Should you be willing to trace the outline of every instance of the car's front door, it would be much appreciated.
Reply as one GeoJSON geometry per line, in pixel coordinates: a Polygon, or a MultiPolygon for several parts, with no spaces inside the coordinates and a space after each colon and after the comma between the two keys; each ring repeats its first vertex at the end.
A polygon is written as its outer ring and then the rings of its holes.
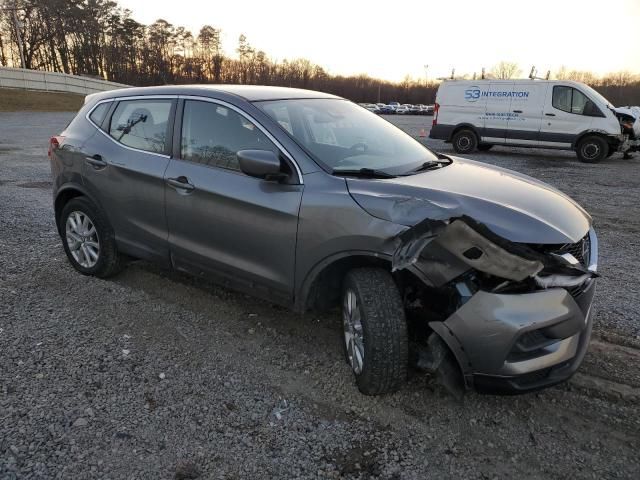
{"type": "Polygon", "coordinates": [[[540,146],[555,146],[565,148],[569,148],[581,132],[588,130],[594,118],[587,115],[588,109],[593,103],[580,91],[572,86],[564,85],[554,85],[547,95],[540,135],[540,146]]]}
{"type": "Polygon", "coordinates": [[[168,262],[169,256],[166,219],[164,212],[164,174],[169,162],[169,154],[172,126],[172,112],[175,108],[176,99],[167,98],[138,98],[119,101],[110,119],[95,124],[100,129],[82,146],[83,162],[83,183],[93,197],[97,199],[108,217],[113,228],[120,249],[138,257],[168,262]]]}
{"type": "Polygon", "coordinates": [[[176,268],[198,274],[209,274],[259,295],[271,295],[274,300],[291,301],[293,293],[296,237],[303,186],[293,167],[291,182],[267,181],[245,175],[240,170],[236,154],[238,150],[249,149],[271,150],[280,155],[285,168],[292,167],[279,149],[264,131],[251,119],[237,108],[223,102],[188,99],[180,101],[176,128],[180,133],[173,136],[179,140],[165,175],[166,187],[166,210],[172,259],[176,268]]]}

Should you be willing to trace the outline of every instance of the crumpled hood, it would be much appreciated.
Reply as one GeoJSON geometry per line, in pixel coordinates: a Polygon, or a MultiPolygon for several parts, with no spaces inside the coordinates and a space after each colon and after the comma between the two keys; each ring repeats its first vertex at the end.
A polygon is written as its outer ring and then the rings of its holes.
{"type": "Polygon", "coordinates": [[[467,215],[486,226],[496,234],[512,242],[544,244],[576,243],[587,233],[591,223],[591,217],[572,199],[547,184],[513,171],[469,160],[453,157],[453,163],[443,168],[414,175],[381,180],[347,178],[348,189],[355,201],[372,216],[410,227],[425,219],[442,220],[467,215]]]}
{"type": "Polygon", "coordinates": [[[618,114],[629,117],[634,119],[633,125],[634,135],[638,138],[640,138],[640,107],[636,106],[632,106],[630,107],[620,107],[612,108],[613,111],[618,114]]]}

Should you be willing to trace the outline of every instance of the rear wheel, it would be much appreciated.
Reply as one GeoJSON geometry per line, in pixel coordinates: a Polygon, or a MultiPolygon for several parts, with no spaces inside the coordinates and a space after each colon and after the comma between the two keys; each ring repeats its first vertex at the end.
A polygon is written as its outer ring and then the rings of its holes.
{"type": "Polygon", "coordinates": [[[482,152],[490,150],[493,146],[492,144],[480,143],[477,147],[479,151],[483,151],[482,152]]]}
{"type": "Polygon", "coordinates": [[[609,146],[603,137],[596,136],[587,136],[578,143],[576,150],[577,157],[581,162],[590,163],[596,163],[606,158],[609,152],[609,146]]]}
{"type": "Polygon", "coordinates": [[[64,249],[73,267],[82,274],[105,278],[113,275],[120,271],[122,266],[122,258],[117,250],[112,229],[103,213],[89,200],[85,197],[76,197],[69,201],[63,208],[60,218],[60,229],[64,249]]]}
{"type": "Polygon", "coordinates": [[[474,132],[468,129],[463,129],[458,131],[453,135],[452,140],[453,147],[456,152],[462,154],[467,154],[473,152],[476,148],[478,143],[477,138],[474,132]]]}
{"type": "Polygon", "coordinates": [[[359,391],[367,395],[377,395],[397,391],[406,379],[408,363],[408,339],[407,326],[403,304],[399,291],[392,277],[387,271],[377,268],[360,268],[349,271],[344,280],[342,313],[343,319],[343,342],[346,359],[353,371],[359,391]]]}

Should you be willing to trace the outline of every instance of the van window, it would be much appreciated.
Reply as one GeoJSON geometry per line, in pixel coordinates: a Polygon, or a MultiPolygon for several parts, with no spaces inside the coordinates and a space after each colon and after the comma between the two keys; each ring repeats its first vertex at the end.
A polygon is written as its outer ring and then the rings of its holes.
{"type": "Polygon", "coordinates": [[[592,112],[595,106],[582,92],[574,88],[566,86],[553,86],[552,106],[555,108],[569,113],[592,116],[592,112]]]}
{"type": "Polygon", "coordinates": [[[277,148],[256,125],[235,111],[221,105],[210,102],[186,100],[184,107],[181,141],[181,155],[182,159],[207,165],[240,171],[239,165],[236,154],[239,150],[250,149],[270,150],[279,155],[277,148]]]}
{"type": "Polygon", "coordinates": [[[155,99],[147,100],[130,100],[120,101],[113,114],[109,131],[109,135],[119,142],[130,147],[154,153],[166,153],[167,130],[169,122],[172,100],[155,99]]]}

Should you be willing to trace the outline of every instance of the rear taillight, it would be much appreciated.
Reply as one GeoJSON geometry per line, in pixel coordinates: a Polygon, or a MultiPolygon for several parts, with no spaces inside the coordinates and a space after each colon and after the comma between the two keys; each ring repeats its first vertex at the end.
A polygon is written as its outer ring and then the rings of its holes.
{"type": "Polygon", "coordinates": [[[51,157],[53,151],[58,149],[64,137],[62,136],[52,136],[49,141],[48,156],[51,157]]]}
{"type": "Polygon", "coordinates": [[[440,105],[437,103],[435,103],[434,108],[434,115],[433,119],[432,126],[436,126],[437,124],[437,118],[440,105]]]}

